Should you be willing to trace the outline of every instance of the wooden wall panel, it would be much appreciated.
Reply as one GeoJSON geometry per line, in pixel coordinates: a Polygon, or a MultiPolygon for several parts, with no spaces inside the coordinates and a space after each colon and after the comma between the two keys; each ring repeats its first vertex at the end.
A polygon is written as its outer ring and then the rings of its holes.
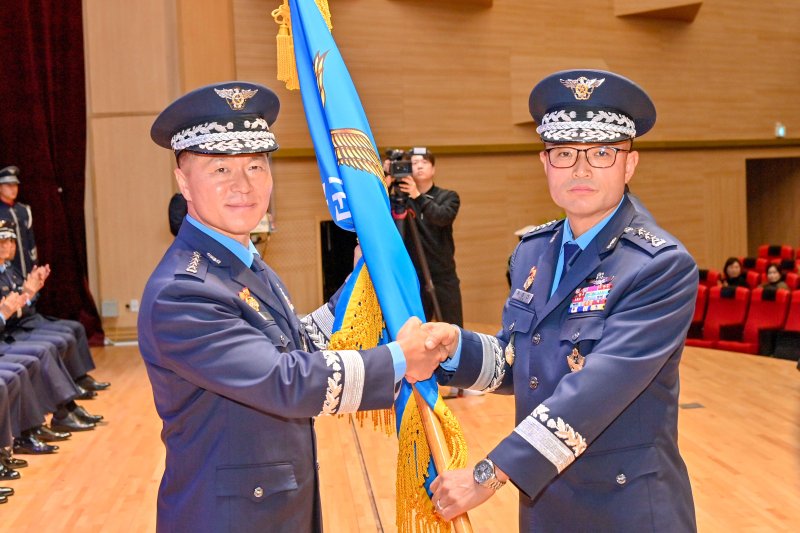
{"type": "MultiPolygon", "coordinates": [[[[534,127],[525,116],[528,89],[544,71],[578,65],[603,66],[631,77],[648,90],[658,107],[659,120],[644,140],[667,143],[647,150],[632,186],[664,227],[683,241],[701,266],[718,266],[731,252],[747,248],[746,158],[798,157],[798,147],[756,149],[735,147],[740,140],[771,140],[776,120],[785,124],[790,137],[800,130],[800,103],[793,91],[800,83],[800,70],[786,67],[800,54],[797,32],[800,4],[771,0],[758,5],[742,0],[703,4],[693,22],[615,17],[611,3],[603,10],[590,0],[571,2],[569,19],[547,17],[554,5],[543,0],[495,2],[490,8],[465,7],[455,3],[383,0],[340,0],[331,4],[335,37],[358,89],[380,147],[441,146],[436,182],[461,193],[462,209],[455,226],[458,270],[462,281],[466,321],[495,323],[505,294],[505,261],[517,241],[512,231],[524,226],[560,216],[547,193],[542,170],[530,143],[536,142],[534,127]],[[706,148],[669,149],[669,144],[682,140],[709,144],[706,148]],[[727,150],[711,146],[729,141],[727,150]]],[[[103,150],[122,155],[120,147],[147,146],[145,123],[185,88],[234,76],[270,85],[280,96],[283,109],[274,129],[281,147],[274,160],[278,230],[267,246],[267,258],[288,284],[299,312],[317,306],[321,292],[318,225],[327,215],[315,166],[299,93],[286,91],[275,79],[275,26],[270,14],[280,0],[204,0],[202,9],[188,0],[147,0],[137,3],[86,1],[91,133],[112,136],[102,141],[103,150]],[[97,119],[141,116],[142,124],[124,131],[96,123],[97,119]]],[[[97,209],[99,301],[114,287],[131,287],[121,299],[137,298],[152,264],[127,255],[124,271],[102,251],[103,226],[115,228],[121,241],[140,242],[161,251],[167,242],[165,206],[172,188],[170,156],[153,146],[150,174],[166,181],[141,182],[151,190],[149,203],[132,191],[109,188],[111,176],[130,184],[144,171],[137,161],[112,166],[96,147],[91,149],[90,168],[96,168],[94,200],[97,209]],[[126,208],[155,223],[142,227],[115,226],[113,210],[98,207],[119,205],[122,191],[132,199],[126,208]]]]}
{"type": "Polygon", "coordinates": [[[800,158],[762,159],[753,158],[747,161],[748,174],[747,181],[748,231],[748,245],[745,255],[756,256],[760,244],[788,244],[795,248],[800,246],[800,182],[800,158]]]}
{"type": "Polygon", "coordinates": [[[172,176],[168,173],[153,170],[167,168],[171,161],[171,153],[155,145],[149,138],[149,132],[154,116],[138,117],[115,117],[92,120],[92,134],[94,142],[95,195],[102,200],[96,204],[96,216],[101,223],[97,226],[97,259],[102,268],[99,276],[101,300],[116,300],[119,304],[119,318],[105,318],[104,325],[109,329],[135,327],[137,315],[124,307],[132,299],[140,299],[145,282],[171,241],[167,219],[167,205],[172,192],[172,176]],[[117,141],[117,133],[121,131],[129,132],[130,136],[124,144],[117,141]]]}
{"type": "Polygon", "coordinates": [[[175,6],[173,0],[146,0],[135,2],[88,0],[84,5],[84,23],[86,38],[88,115],[87,194],[92,220],[87,223],[90,272],[96,301],[101,310],[103,302],[117,302],[119,317],[102,319],[106,332],[113,339],[134,337],[137,314],[125,308],[131,300],[140,300],[145,281],[171,239],[168,229],[166,209],[173,189],[171,154],[150,141],[149,130],[154,118],[178,91],[175,6]]]}
{"type": "Polygon", "coordinates": [[[177,0],[177,20],[180,56],[181,86],[184,92],[207,84],[235,79],[235,73],[232,0],[177,0]]]}
{"type": "Polygon", "coordinates": [[[84,7],[87,57],[87,82],[90,99],[90,114],[153,112],[159,111],[170,96],[170,69],[173,57],[173,48],[170,41],[170,33],[174,32],[175,20],[170,2],[166,0],[144,0],[133,3],[122,0],[87,0],[84,7]]]}

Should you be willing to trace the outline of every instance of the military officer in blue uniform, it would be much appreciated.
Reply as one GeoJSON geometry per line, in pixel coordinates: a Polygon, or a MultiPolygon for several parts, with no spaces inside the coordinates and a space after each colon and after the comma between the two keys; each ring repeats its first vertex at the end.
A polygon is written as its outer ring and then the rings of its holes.
{"type": "Polygon", "coordinates": [[[502,330],[494,337],[439,324],[431,327],[431,343],[443,342],[453,356],[437,373],[441,384],[515,395],[516,427],[475,468],[446,472],[432,483],[434,505],[448,519],[484,502],[509,480],[520,490],[520,531],[695,531],[696,525],[689,477],[677,446],[678,369],[686,333],[693,313],[698,276],[695,263],[685,248],[631,201],[625,190],[640,160],[632,141],[652,128],[657,113],[648,95],[632,81],[611,72],[591,70],[560,71],[542,80],[530,93],[530,110],[545,146],[540,154],[553,200],[566,212],[566,219],[537,226],[524,235],[511,259],[511,290],[502,313],[502,330]]]}
{"type": "Polygon", "coordinates": [[[163,421],[162,439],[166,447],[166,465],[158,496],[157,529],[163,532],[321,531],[318,471],[313,416],[391,407],[396,385],[404,374],[412,379],[427,379],[446,355],[441,349],[426,352],[419,320],[411,319],[402,329],[396,342],[365,351],[324,349],[333,324],[332,302],[300,320],[295,314],[287,288],[259,256],[248,236],[267,210],[273,182],[267,155],[278,148],[271,126],[278,115],[278,97],[266,87],[246,82],[225,82],[202,87],[176,100],[160,114],[150,130],[154,142],[177,153],[175,176],[189,211],[174,241],[148,281],[143,294],[138,326],[140,348],[153,390],[156,409],[163,421]]]}
{"type": "Polygon", "coordinates": [[[20,171],[18,167],[12,165],[0,169],[0,219],[12,220],[17,228],[17,253],[11,262],[22,273],[23,277],[27,276],[38,262],[38,256],[32,224],[32,214],[30,206],[17,201],[20,181],[19,179],[20,171]]]}

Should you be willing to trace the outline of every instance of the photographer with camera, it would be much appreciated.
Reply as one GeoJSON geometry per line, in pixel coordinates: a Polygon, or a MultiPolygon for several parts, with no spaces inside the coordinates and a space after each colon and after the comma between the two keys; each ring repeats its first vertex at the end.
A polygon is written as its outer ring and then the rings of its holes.
{"type": "Polygon", "coordinates": [[[461,204],[457,192],[438,187],[434,184],[435,166],[435,155],[425,148],[416,147],[407,153],[399,150],[386,151],[385,170],[391,180],[388,186],[393,216],[396,221],[420,280],[422,301],[426,316],[430,320],[434,320],[437,312],[441,321],[459,325],[463,324],[460,284],[456,271],[454,255],[455,250],[452,226],[461,204]],[[415,244],[414,232],[418,235],[419,245],[415,244]]]}

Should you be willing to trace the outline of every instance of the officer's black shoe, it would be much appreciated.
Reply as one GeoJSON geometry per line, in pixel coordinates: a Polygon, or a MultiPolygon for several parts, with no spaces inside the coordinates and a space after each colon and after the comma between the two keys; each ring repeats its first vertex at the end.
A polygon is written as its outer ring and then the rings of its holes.
{"type": "Polygon", "coordinates": [[[46,426],[40,426],[33,430],[32,429],[32,434],[36,436],[40,440],[44,442],[51,442],[67,440],[72,434],[68,432],[58,432],[51,429],[46,426]]]}
{"type": "Polygon", "coordinates": [[[15,469],[23,468],[29,466],[26,460],[18,459],[13,457],[9,448],[0,447],[0,464],[8,468],[15,469]]]}
{"type": "Polygon", "coordinates": [[[14,494],[14,490],[13,488],[5,487],[0,487],[0,496],[5,497],[6,497],[10,496],[14,494]]]}
{"type": "Polygon", "coordinates": [[[84,388],[77,384],[78,394],[75,399],[87,400],[95,398],[98,393],[92,390],[88,390],[84,388]]]}
{"type": "Polygon", "coordinates": [[[0,465],[0,480],[15,480],[21,477],[20,473],[12,469],[8,468],[3,465],[0,465]]]}
{"type": "Polygon", "coordinates": [[[105,418],[101,415],[95,415],[88,413],[81,405],[77,405],[71,412],[77,416],[81,420],[88,423],[92,423],[96,424],[105,418]]]}
{"type": "Polygon", "coordinates": [[[0,504],[3,504],[8,502],[7,498],[3,496],[0,496],[0,504]]]}
{"type": "Polygon", "coordinates": [[[19,454],[50,454],[54,453],[58,450],[58,446],[50,445],[43,442],[31,435],[17,438],[15,437],[13,447],[14,453],[19,454]]]}
{"type": "Polygon", "coordinates": [[[96,424],[84,420],[73,412],[67,412],[66,414],[61,416],[55,415],[51,418],[50,428],[56,431],[65,431],[72,432],[93,430],[96,424]]]}
{"type": "Polygon", "coordinates": [[[92,391],[99,391],[104,390],[110,387],[110,382],[100,382],[96,381],[93,377],[88,374],[77,380],[77,384],[81,387],[87,390],[92,391]]]}

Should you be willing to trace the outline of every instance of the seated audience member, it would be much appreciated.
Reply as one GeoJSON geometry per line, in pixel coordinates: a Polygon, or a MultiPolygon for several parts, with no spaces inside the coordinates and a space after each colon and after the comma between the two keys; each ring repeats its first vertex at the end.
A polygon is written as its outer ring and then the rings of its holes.
{"type": "Polygon", "coordinates": [[[10,262],[16,254],[16,225],[10,220],[0,220],[0,288],[1,296],[5,296],[12,291],[24,294],[28,300],[28,305],[18,313],[8,319],[5,329],[17,340],[46,340],[54,343],[64,355],[64,362],[72,378],[88,394],[78,396],[82,399],[89,399],[97,391],[106,389],[110,384],[106,382],[98,382],[87,373],[96,368],[89,348],[85,330],[81,324],[76,321],[45,316],[38,313],[35,306],[39,293],[50,273],[49,265],[35,266],[25,278],[10,262]]]}
{"type": "Polygon", "coordinates": [[[11,427],[14,438],[13,443],[13,452],[21,454],[51,454],[58,450],[58,446],[49,445],[40,440],[34,434],[34,430],[44,423],[44,412],[36,397],[35,391],[28,372],[24,365],[20,364],[0,362],[0,380],[3,380],[8,387],[11,401],[11,427]]]}
{"type": "Polygon", "coordinates": [[[25,277],[37,263],[37,250],[32,225],[32,214],[30,206],[17,201],[20,184],[20,170],[15,166],[8,166],[0,170],[0,218],[7,220],[13,220],[17,227],[15,239],[17,243],[17,254],[11,259],[14,265],[25,277]]]}
{"type": "Polygon", "coordinates": [[[2,323],[0,338],[5,342],[0,342],[0,363],[9,362],[23,364],[28,370],[39,402],[46,413],[53,413],[52,428],[41,425],[31,432],[43,442],[66,440],[70,435],[70,431],[86,431],[94,428],[101,416],[89,414],[83,407],[76,404],[73,400],[79,397],[82,389],[74,383],[54,344],[44,341],[17,340],[5,333],[5,323],[28,304],[24,295],[12,291],[0,300],[0,323],[2,323]],[[61,427],[60,431],[53,430],[57,426],[61,427]]]}
{"type": "Polygon", "coordinates": [[[737,286],[748,287],[747,281],[747,277],[743,271],[742,265],[738,259],[734,257],[730,257],[726,261],[723,268],[722,285],[727,287],[730,286],[736,287],[737,286]]]}
{"type": "Polygon", "coordinates": [[[774,264],[770,264],[767,268],[766,273],[766,277],[767,281],[761,284],[760,287],[765,288],[784,289],[789,290],[788,284],[783,281],[783,277],[778,266],[774,264]]]}

